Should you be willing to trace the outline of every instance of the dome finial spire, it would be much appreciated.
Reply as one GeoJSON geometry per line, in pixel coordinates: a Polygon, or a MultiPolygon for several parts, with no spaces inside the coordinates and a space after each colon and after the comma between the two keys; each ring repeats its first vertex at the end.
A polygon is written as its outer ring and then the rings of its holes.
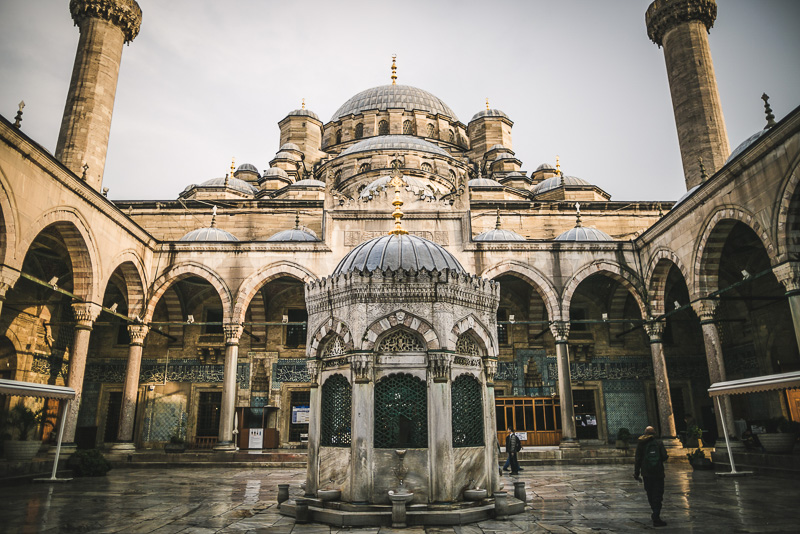
{"type": "Polygon", "coordinates": [[[556,174],[561,174],[560,163],[560,159],[558,155],[556,155],[556,174]]]}
{"type": "Polygon", "coordinates": [[[301,109],[305,110],[305,98],[302,98],[301,103],[301,109]]]}
{"type": "Polygon", "coordinates": [[[574,227],[578,228],[581,227],[580,203],[576,201],[575,205],[576,211],[576,226],[574,227]]]}
{"type": "Polygon", "coordinates": [[[489,110],[490,110],[489,102],[489,98],[487,96],[486,101],[486,109],[489,110]]]}
{"type": "Polygon", "coordinates": [[[701,183],[705,182],[708,178],[702,157],[700,157],[699,159],[698,157],[700,171],[701,179],[701,183]]]}
{"type": "Polygon", "coordinates": [[[229,185],[229,180],[234,177],[235,169],[235,159],[236,158],[232,157],[231,165],[229,174],[226,174],[224,185],[227,188],[229,185]]]}
{"type": "Polygon", "coordinates": [[[392,65],[391,67],[392,73],[391,77],[392,81],[392,85],[396,85],[396,81],[397,77],[396,72],[397,69],[396,64],[396,54],[392,54],[392,65]]]}
{"type": "Polygon", "coordinates": [[[395,228],[388,233],[391,235],[399,235],[408,234],[408,232],[402,227],[401,220],[404,214],[401,210],[403,202],[400,198],[400,187],[405,184],[400,167],[400,162],[396,154],[392,163],[391,179],[389,185],[393,185],[395,192],[395,197],[392,203],[395,207],[392,217],[395,219],[395,228]]]}
{"type": "Polygon", "coordinates": [[[776,125],[775,118],[769,103],[769,96],[764,92],[760,98],[764,101],[764,105],[767,122],[766,128],[771,128],[776,125]]]}
{"type": "Polygon", "coordinates": [[[498,207],[496,214],[496,224],[495,229],[500,231],[501,227],[500,211],[498,207]]]}
{"type": "Polygon", "coordinates": [[[296,211],[295,225],[295,229],[298,230],[299,230],[300,226],[299,225],[300,219],[300,215],[299,211],[300,210],[296,211]]]}
{"type": "Polygon", "coordinates": [[[212,208],[212,218],[210,226],[212,228],[216,228],[216,221],[217,207],[215,204],[212,208]]]}

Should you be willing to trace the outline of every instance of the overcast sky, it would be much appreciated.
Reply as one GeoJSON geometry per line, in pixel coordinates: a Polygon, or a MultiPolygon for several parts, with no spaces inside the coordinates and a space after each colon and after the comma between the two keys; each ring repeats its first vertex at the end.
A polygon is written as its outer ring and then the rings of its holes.
{"type": "MultiPolygon", "coordinates": [[[[365,88],[390,83],[391,54],[398,55],[398,82],[427,90],[445,101],[465,124],[485,106],[485,98],[513,119],[513,149],[528,172],[560,155],[563,172],[586,179],[612,194],[612,200],[676,200],[685,188],[662,50],[648,40],[643,17],[650,0],[489,1],[453,0],[360,1],[138,0],[144,14],[141,33],[123,53],[104,181],[111,199],[174,199],[189,184],[225,175],[234,156],[238,165],[249,161],[263,171],[279,147],[279,122],[304,99],[325,123],[342,103],[365,88]]],[[[718,0],[718,17],[709,37],[731,148],[765,125],[761,94],[767,92],[778,120],[800,104],[800,3],[796,0],[718,0]]],[[[0,0],[0,114],[13,121],[19,100],[26,100],[22,131],[54,152],[78,38],[65,0],[0,0]]]]}

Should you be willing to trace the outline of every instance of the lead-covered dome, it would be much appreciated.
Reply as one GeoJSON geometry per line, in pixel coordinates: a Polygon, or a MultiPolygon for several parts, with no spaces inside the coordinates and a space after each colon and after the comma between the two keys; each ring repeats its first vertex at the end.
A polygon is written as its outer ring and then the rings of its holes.
{"type": "Polygon", "coordinates": [[[579,226],[581,227],[575,227],[563,233],[554,239],[557,241],[576,241],[580,242],[595,241],[613,241],[613,238],[604,232],[598,229],[579,226]]]}
{"type": "Polygon", "coordinates": [[[554,176],[543,181],[534,188],[532,192],[537,195],[563,186],[592,186],[589,182],[580,178],[572,176],[554,176]]]}
{"type": "Polygon", "coordinates": [[[524,237],[512,230],[508,230],[499,228],[494,228],[496,229],[489,230],[475,236],[474,241],[490,242],[505,241],[527,241],[524,237]]]}
{"type": "Polygon", "coordinates": [[[202,228],[191,231],[182,237],[179,241],[186,242],[235,242],[240,240],[230,233],[215,226],[210,227],[202,228]]]}
{"type": "Polygon", "coordinates": [[[342,152],[341,156],[362,152],[377,150],[399,150],[403,151],[412,150],[426,152],[445,157],[451,157],[449,153],[439,146],[432,143],[416,137],[407,135],[384,135],[365,139],[349,147],[342,152]]]}
{"type": "Polygon", "coordinates": [[[441,114],[457,121],[457,117],[450,107],[445,104],[441,99],[426,91],[415,87],[404,85],[394,85],[390,84],[371,88],[357,94],[345,102],[334,114],[331,119],[332,122],[352,114],[359,114],[369,110],[385,111],[389,109],[403,109],[407,111],[423,111],[433,114],[441,114]]]}
{"type": "Polygon", "coordinates": [[[461,273],[466,272],[455,257],[438,244],[418,236],[407,234],[391,234],[371,239],[357,246],[342,259],[333,272],[334,275],[351,272],[395,271],[399,270],[416,271],[424,270],[431,271],[438,271],[451,270],[461,273]]]}
{"type": "Polygon", "coordinates": [[[278,232],[267,239],[268,242],[318,242],[319,239],[314,232],[308,229],[296,227],[297,228],[283,230],[278,232]]]}
{"type": "Polygon", "coordinates": [[[510,120],[510,118],[507,114],[500,110],[496,109],[485,109],[475,114],[470,121],[471,122],[483,117],[500,117],[505,118],[510,120]]]}
{"type": "Polygon", "coordinates": [[[227,188],[247,194],[254,194],[258,192],[258,189],[246,181],[236,178],[228,177],[230,178],[216,178],[205,181],[198,186],[194,184],[186,187],[184,191],[187,191],[195,187],[214,188],[227,188]]]}

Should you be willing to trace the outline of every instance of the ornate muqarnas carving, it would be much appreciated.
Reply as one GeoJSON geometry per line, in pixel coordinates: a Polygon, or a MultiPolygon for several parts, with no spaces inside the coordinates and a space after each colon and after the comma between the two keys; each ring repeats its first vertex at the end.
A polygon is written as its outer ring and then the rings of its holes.
{"type": "Polygon", "coordinates": [[[487,384],[490,384],[494,382],[495,377],[498,367],[498,362],[496,358],[486,357],[483,361],[487,384]]]}
{"type": "Polygon", "coordinates": [[[448,353],[442,353],[434,352],[428,354],[429,372],[433,377],[435,382],[445,382],[449,379],[452,360],[453,356],[448,353]]]}
{"type": "Polygon", "coordinates": [[[652,41],[660,47],[663,43],[663,38],[669,30],[681,23],[696,20],[704,24],[707,31],[713,26],[717,13],[717,7],[714,0],[655,0],[645,14],[648,35],[652,41]]]}
{"type": "Polygon", "coordinates": [[[227,324],[223,326],[225,340],[227,345],[234,345],[238,344],[243,331],[242,325],[238,324],[227,324]]]}
{"type": "Polygon", "coordinates": [[[355,353],[350,356],[351,367],[354,375],[354,379],[356,383],[367,383],[370,379],[371,358],[369,354],[363,353],[355,353]]]}
{"type": "Polygon", "coordinates": [[[318,380],[321,367],[321,361],[317,359],[310,359],[306,361],[306,366],[310,379],[314,386],[318,385],[318,380]]]}
{"type": "Polygon", "coordinates": [[[122,30],[126,43],[130,42],[139,34],[142,18],[142,12],[137,2],[133,0],[70,0],[70,11],[75,24],[79,25],[86,19],[97,18],[109,21],[122,30]]]}
{"type": "Polygon", "coordinates": [[[651,343],[661,343],[663,331],[664,331],[665,323],[656,321],[648,322],[643,324],[643,326],[649,338],[651,343]]]}
{"type": "Polygon", "coordinates": [[[130,345],[142,345],[149,331],[149,327],[147,325],[139,324],[131,324],[127,327],[130,338],[130,345]]]}

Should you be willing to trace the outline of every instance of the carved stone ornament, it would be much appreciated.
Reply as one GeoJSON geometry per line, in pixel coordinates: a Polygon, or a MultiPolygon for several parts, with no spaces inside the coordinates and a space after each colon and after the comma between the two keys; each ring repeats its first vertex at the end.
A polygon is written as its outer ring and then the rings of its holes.
{"type": "Polygon", "coordinates": [[[707,299],[694,301],[691,305],[697,316],[699,317],[701,324],[711,322],[714,320],[714,316],[718,305],[718,301],[707,299]]]}
{"type": "Polygon", "coordinates": [[[98,18],[111,22],[122,30],[126,43],[131,42],[138,34],[141,26],[142,12],[137,2],[133,0],[71,0],[69,8],[76,25],[80,25],[85,19],[98,18]]]}
{"type": "Polygon", "coordinates": [[[310,379],[312,383],[317,383],[321,367],[321,362],[317,359],[309,359],[305,361],[308,373],[310,379]]]}
{"type": "Polygon", "coordinates": [[[800,262],[786,262],[772,269],[777,279],[784,287],[787,293],[795,293],[800,292],[800,262]]]}
{"type": "Polygon", "coordinates": [[[487,383],[493,383],[497,370],[498,366],[498,362],[496,358],[487,357],[483,359],[484,369],[485,374],[487,383]]]}
{"type": "Polygon", "coordinates": [[[570,326],[569,322],[563,321],[553,321],[550,325],[551,332],[555,339],[559,343],[566,343],[568,339],[569,334],[570,326]]]}
{"type": "Polygon", "coordinates": [[[127,327],[130,338],[130,345],[142,345],[149,331],[149,327],[147,325],[139,324],[132,324],[127,327]]]}
{"type": "Polygon", "coordinates": [[[696,20],[704,24],[707,31],[713,26],[717,13],[717,7],[714,0],[655,0],[646,12],[645,16],[648,35],[652,41],[660,47],[663,43],[663,38],[669,30],[682,23],[696,20]]]}
{"type": "Polygon", "coordinates": [[[661,343],[665,324],[664,322],[654,321],[649,322],[645,322],[643,326],[649,338],[651,343],[661,343]]]}
{"type": "Polygon", "coordinates": [[[365,353],[355,353],[350,356],[350,362],[354,377],[354,380],[359,383],[364,383],[369,382],[370,367],[371,359],[370,355],[365,353]]]}
{"type": "Polygon", "coordinates": [[[236,324],[227,324],[223,326],[226,343],[228,345],[238,345],[241,336],[243,331],[242,325],[236,324]]]}
{"type": "Polygon", "coordinates": [[[452,355],[447,353],[428,353],[429,368],[429,372],[433,377],[435,382],[444,382],[449,379],[452,360],[452,355]]]}
{"type": "Polygon", "coordinates": [[[96,318],[100,308],[97,305],[88,303],[73,303],[72,306],[73,313],[78,327],[81,327],[91,329],[92,325],[96,318]]]}

